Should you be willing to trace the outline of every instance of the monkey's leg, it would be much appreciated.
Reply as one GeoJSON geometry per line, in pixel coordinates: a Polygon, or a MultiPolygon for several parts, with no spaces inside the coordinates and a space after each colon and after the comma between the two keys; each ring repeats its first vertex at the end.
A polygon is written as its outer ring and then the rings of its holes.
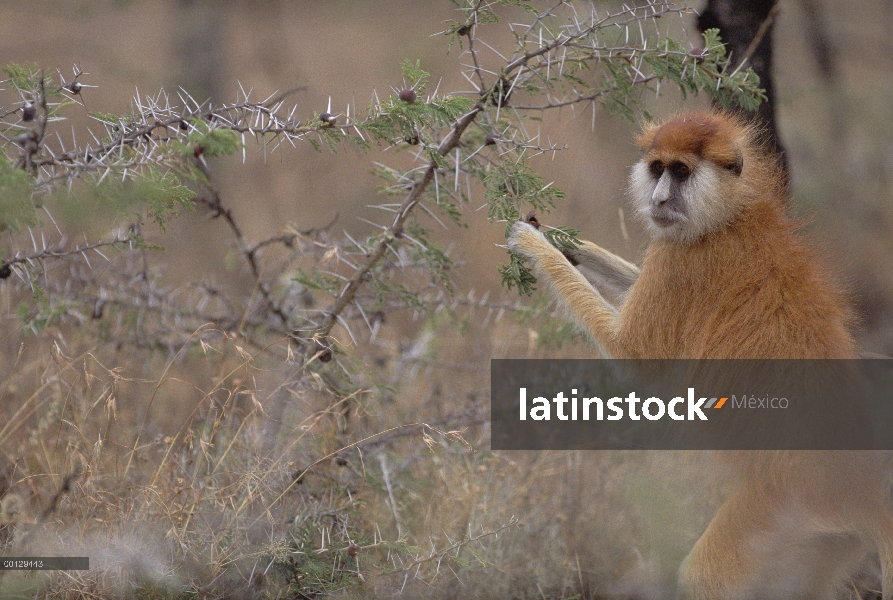
{"type": "Polygon", "coordinates": [[[641,270],[635,265],[589,241],[583,241],[581,246],[573,250],[568,250],[563,253],[573,265],[577,268],[596,290],[600,292],[613,306],[619,307],[626,293],[636,280],[641,270]]]}
{"type": "Polygon", "coordinates": [[[752,600],[777,599],[828,600],[839,597],[840,585],[869,556],[870,548],[852,527],[832,524],[821,510],[809,505],[809,500],[790,495],[790,490],[772,485],[765,485],[758,480],[746,484],[723,504],[679,570],[678,600],[752,600]]]}
{"type": "Polygon", "coordinates": [[[617,310],[610,304],[603,297],[578,270],[574,268],[565,256],[547,241],[545,237],[531,225],[520,221],[513,225],[508,241],[509,246],[512,251],[531,260],[538,277],[550,285],[555,296],[568,312],[610,357],[626,357],[627,353],[617,340],[618,322],[617,310]]]}

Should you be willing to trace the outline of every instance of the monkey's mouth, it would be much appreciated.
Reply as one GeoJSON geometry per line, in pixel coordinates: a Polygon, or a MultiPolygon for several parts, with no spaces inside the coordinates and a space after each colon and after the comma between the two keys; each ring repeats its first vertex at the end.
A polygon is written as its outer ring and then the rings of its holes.
{"type": "Polygon", "coordinates": [[[658,227],[667,228],[677,224],[685,220],[684,215],[672,210],[652,210],[650,215],[651,219],[658,227]]]}

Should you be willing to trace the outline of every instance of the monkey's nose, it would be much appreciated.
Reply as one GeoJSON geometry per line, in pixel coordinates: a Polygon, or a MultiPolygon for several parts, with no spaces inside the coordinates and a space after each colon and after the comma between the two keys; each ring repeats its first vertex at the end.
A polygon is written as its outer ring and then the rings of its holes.
{"type": "Polygon", "coordinates": [[[666,204],[672,198],[671,189],[671,182],[668,174],[665,172],[658,181],[653,192],[651,200],[652,206],[660,207],[666,204]]]}
{"type": "Polygon", "coordinates": [[[661,207],[667,204],[670,198],[663,196],[661,197],[655,196],[652,199],[652,206],[661,207]]]}

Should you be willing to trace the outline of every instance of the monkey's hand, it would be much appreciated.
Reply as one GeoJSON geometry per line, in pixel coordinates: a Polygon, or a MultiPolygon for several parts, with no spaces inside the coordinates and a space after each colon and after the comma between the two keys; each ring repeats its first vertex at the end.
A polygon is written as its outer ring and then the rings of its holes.
{"type": "Polygon", "coordinates": [[[569,261],[562,252],[550,243],[544,235],[529,223],[518,221],[512,225],[508,239],[508,246],[512,252],[530,261],[538,279],[548,286],[556,300],[589,336],[601,346],[607,355],[614,356],[625,356],[625,351],[614,343],[617,330],[617,312],[590,283],[569,261]]]}
{"type": "Polygon", "coordinates": [[[517,221],[512,226],[508,239],[508,245],[510,250],[516,254],[525,258],[531,259],[535,259],[543,252],[547,253],[551,250],[557,253],[559,252],[546,240],[545,236],[532,225],[527,222],[521,221],[517,221]]]}

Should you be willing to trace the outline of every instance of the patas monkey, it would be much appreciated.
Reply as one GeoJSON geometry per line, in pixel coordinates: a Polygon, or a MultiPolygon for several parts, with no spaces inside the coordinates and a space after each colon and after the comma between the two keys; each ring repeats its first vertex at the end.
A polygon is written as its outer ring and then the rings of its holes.
{"type": "MultiPolygon", "coordinates": [[[[546,282],[559,302],[607,356],[618,358],[835,358],[856,358],[847,303],[785,213],[785,191],[775,160],[761,148],[756,130],[738,117],[719,112],[701,112],[679,115],[659,125],[647,126],[637,141],[644,154],[632,170],[630,186],[635,209],[654,235],[640,268],[588,242],[564,256],[536,228],[525,222],[514,223],[509,238],[510,250],[530,260],[540,280],[546,282]]],[[[839,598],[846,577],[876,556],[880,559],[883,598],[893,600],[893,516],[882,452],[747,451],[722,453],[748,475],[722,506],[679,569],[679,598],[706,600],[730,599],[839,598]]]]}

